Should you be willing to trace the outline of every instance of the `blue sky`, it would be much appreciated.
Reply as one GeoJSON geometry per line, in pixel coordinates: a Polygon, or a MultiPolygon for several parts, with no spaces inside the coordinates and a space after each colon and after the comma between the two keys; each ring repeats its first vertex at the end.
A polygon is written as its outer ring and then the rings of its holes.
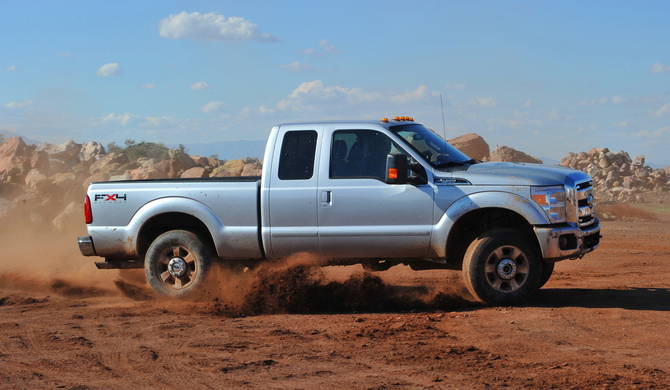
{"type": "Polygon", "coordinates": [[[33,139],[52,143],[97,141],[104,144],[132,139],[170,144],[265,139],[274,124],[319,119],[372,119],[407,115],[440,132],[444,131],[440,103],[442,96],[447,139],[475,131],[492,146],[506,145],[536,156],[559,160],[569,151],[585,151],[595,147],[647,156],[647,161],[660,166],[670,165],[670,25],[670,3],[663,1],[298,1],[28,1],[0,3],[0,128],[33,139]]]}

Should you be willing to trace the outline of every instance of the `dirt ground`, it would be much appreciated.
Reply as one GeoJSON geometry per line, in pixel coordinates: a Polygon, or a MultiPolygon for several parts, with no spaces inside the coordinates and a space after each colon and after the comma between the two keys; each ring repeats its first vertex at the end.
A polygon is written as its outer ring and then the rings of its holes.
{"type": "Polygon", "coordinates": [[[529,388],[592,389],[670,388],[670,213],[667,209],[630,216],[624,211],[608,210],[619,218],[602,222],[602,247],[581,260],[559,262],[549,283],[526,305],[518,307],[487,307],[471,302],[457,271],[413,271],[401,265],[383,273],[365,274],[359,266],[318,269],[282,267],[253,271],[229,278],[222,274],[221,282],[203,302],[177,302],[156,298],[133,272],[95,270],[93,259],[80,256],[74,240],[81,231],[66,235],[39,233],[31,236],[7,230],[0,237],[4,250],[0,280],[0,389],[205,389],[242,388],[313,389],[318,388],[375,389],[443,389],[529,388]]]}

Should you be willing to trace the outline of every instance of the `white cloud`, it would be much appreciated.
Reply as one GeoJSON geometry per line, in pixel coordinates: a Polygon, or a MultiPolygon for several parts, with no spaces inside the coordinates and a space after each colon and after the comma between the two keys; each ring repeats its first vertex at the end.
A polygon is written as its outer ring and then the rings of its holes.
{"type": "Polygon", "coordinates": [[[532,103],[531,100],[527,100],[520,106],[523,108],[528,108],[532,107],[532,103]]]}
{"type": "Polygon", "coordinates": [[[613,104],[622,104],[627,102],[629,99],[621,95],[616,95],[612,97],[603,97],[590,101],[583,101],[577,104],[583,106],[593,106],[613,104]]]}
{"type": "Polygon", "coordinates": [[[416,90],[412,91],[408,91],[404,94],[393,96],[390,99],[391,101],[397,103],[405,103],[413,100],[424,99],[427,95],[427,86],[419,86],[416,90]]]}
{"type": "Polygon", "coordinates": [[[264,106],[262,106],[257,110],[262,114],[272,114],[276,111],[274,109],[268,108],[264,106]]]}
{"type": "Polygon", "coordinates": [[[304,55],[313,55],[320,56],[324,54],[322,53],[333,55],[341,53],[341,51],[335,48],[335,46],[329,43],[327,39],[320,39],[318,45],[322,48],[323,52],[317,50],[313,48],[309,48],[301,51],[300,53],[304,55]]]}
{"type": "Polygon", "coordinates": [[[324,39],[321,39],[318,43],[323,49],[327,54],[337,54],[340,52],[334,47],[335,46],[328,43],[328,40],[324,39]]]}
{"type": "Polygon", "coordinates": [[[147,83],[140,86],[141,89],[152,89],[157,87],[157,85],[152,83],[147,83]]]}
{"type": "Polygon", "coordinates": [[[111,113],[108,115],[94,120],[92,124],[97,126],[106,125],[114,125],[126,127],[132,126],[144,128],[150,128],[173,125],[178,122],[175,118],[166,116],[158,117],[144,117],[139,115],[128,113],[121,114],[111,113]]]}
{"type": "Polygon", "coordinates": [[[60,52],[56,54],[58,56],[64,58],[72,58],[71,54],[70,53],[60,52]]]}
{"type": "Polygon", "coordinates": [[[445,88],[447,89],[462,90],[466,89],[468,87],[464,84],[445,84],[445,88]]]}
{"type": "Polygon", "coordinates": [[[139,127],[167,127],[172,126],[178,123],[179,121],[173,117],[165,116],[159,117],[144,117],[144,122],[140,123],[139,127]]]}
{"type": "Polygon", "coordinates": [[[651,65],[650,73],[654,74],[657,73],[661,73],[670,72],[670,66],[666,66],[660,63],[655,63],[651,65]]]}
{"type": "Polygon", "coordinates": [[[97,70],[96,74],[101,77],[107,77],[120,75],[122,73],[122,69],[118,63],[109,63],[102,66],[97,70]]]}
{"type": "Polygon", "coordinates": [[[479,97],[471,99],[467,103],[467,104],[472,106],[476,105],[484,107],[495,107],[501,105],[500,101],[494,98],[490,97],[483,98],[479,97]]]}
{"type": "Polygon", "coordinates": [[[33,104],[33,100],[25,100],[27,101],[17,102],[10,102],[2,105],[5,107],[11,109],[17,109],[27,107],[32,105],[33,104]]]}
{"type": "Polygon", "coordinates": [[[188,87],[192,90],[204,90],[209,89],[212,87],[206,82],[197,82],[188,87]]]}
{"type": "Polygon", "coordinates": [[[13,66],[10,66],[4,69],[6,71],[16,71],[18,70],[16,66],[12,65],[13,66]]]}
{"type": "Polygon", "coordinates": [[[619,122],[614,124],[615,127],[628,127],[629,125],[630,124],[626,121],[622,121],[624,122],[619,122]]]}
{"type": "Polygon", "coordinates": [[[142,117],[138,115],[127,113],[118,115],[114,113],[110,113],[109,115],[100,118],[93,123],[94,125],[115,124],[123,126],[126,126],[132,123],[137,123],[142,117]]]}
{"type": "Polygon", "coordinates": [[[325,86],[321,80],[316,80],[303,83],[291,93],[288,97],[277,103],[278,110],[314,110],[324,105],[330,106],[368,102],[381,99],[381,95],[377,93],[365,93],[359,88],[347,88],[335,86],[325,86]]]}
{"type": "Polygon", "coordinates": [[[657,110],[649,109],[649,115],[653,117],[663,117],[670,113],[670,103],[668,103],[663,105],[657,110]]]}
{"type": "Polygon", "coordinates": [[[619,95],[616,95],[611,98],[611,102],[614,104],[622,104],[626,102],[627,100],[627,98],[623,96],[619,95]]]}
{"type": "Polygon", "coordinates": [[[310,64],[306,64],[299,62],[301,61],[296,61],[289,64],[284,64],[280,65],[281,68],[289,70],[296,73],[300,72],[313,71],[317,70],[318,69],[310,64]]]}
{"type": "Polygon", "coordinates": [[[639,137],[644,138],[654,138],[665,137],[666,135],[670,135],[670,126],[666,126],[662,128],[661,128],[654,132],[646,131],[648,130],[643,130],[635,134],[639,137]]]}
{"type": "Polygon", "coordinates": [[[227,18],[214,12],[203,14],[198,12],[190,13],[184,11],[178,14],[171,14],[166,18],[159,21],[159,35],[164,38],[169,39],[189,39],[228,42],[236,42],[248,40],[255,40],[261,42],[275,42],[280,41],[280,38],[269,34],[260,32],[257,25],[248,20],[241,17],[231,17],[227,18]]]}
{"type": "Polygon", "coordinates": [[[216,112],[223,110],[227,105],[225,102],[216,101],[212,101],[201,108],[201,111],[205,113],[216,112]]]}

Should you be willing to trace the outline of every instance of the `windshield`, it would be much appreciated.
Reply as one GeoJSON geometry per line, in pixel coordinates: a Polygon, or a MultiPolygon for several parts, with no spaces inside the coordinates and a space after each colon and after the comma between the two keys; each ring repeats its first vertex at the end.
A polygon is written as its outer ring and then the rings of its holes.
{"type": "Polygon", "coordinates": [[[434,167],[441,168],[457,165],[472,164],[478,162],[472,159],[454,147],[434,132],[421,125],[415,124],[392,127],[391,130],[403,141],[423,157],[428,162],[434,167]]]}

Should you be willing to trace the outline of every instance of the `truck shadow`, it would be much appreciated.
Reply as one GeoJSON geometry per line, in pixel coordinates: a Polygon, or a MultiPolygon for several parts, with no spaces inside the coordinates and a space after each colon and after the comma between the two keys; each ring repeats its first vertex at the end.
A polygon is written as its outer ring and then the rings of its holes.
{"type": "Polygon", "coordinates": [[[547,289],[542,289],[535,294],[529,303],[529,306],[550,307],[617,308],[629,310],[641,310],[670,311],[670,289],[664,288],[639,288],[617,289],[565,289],[549,288],[547,289]]]}

